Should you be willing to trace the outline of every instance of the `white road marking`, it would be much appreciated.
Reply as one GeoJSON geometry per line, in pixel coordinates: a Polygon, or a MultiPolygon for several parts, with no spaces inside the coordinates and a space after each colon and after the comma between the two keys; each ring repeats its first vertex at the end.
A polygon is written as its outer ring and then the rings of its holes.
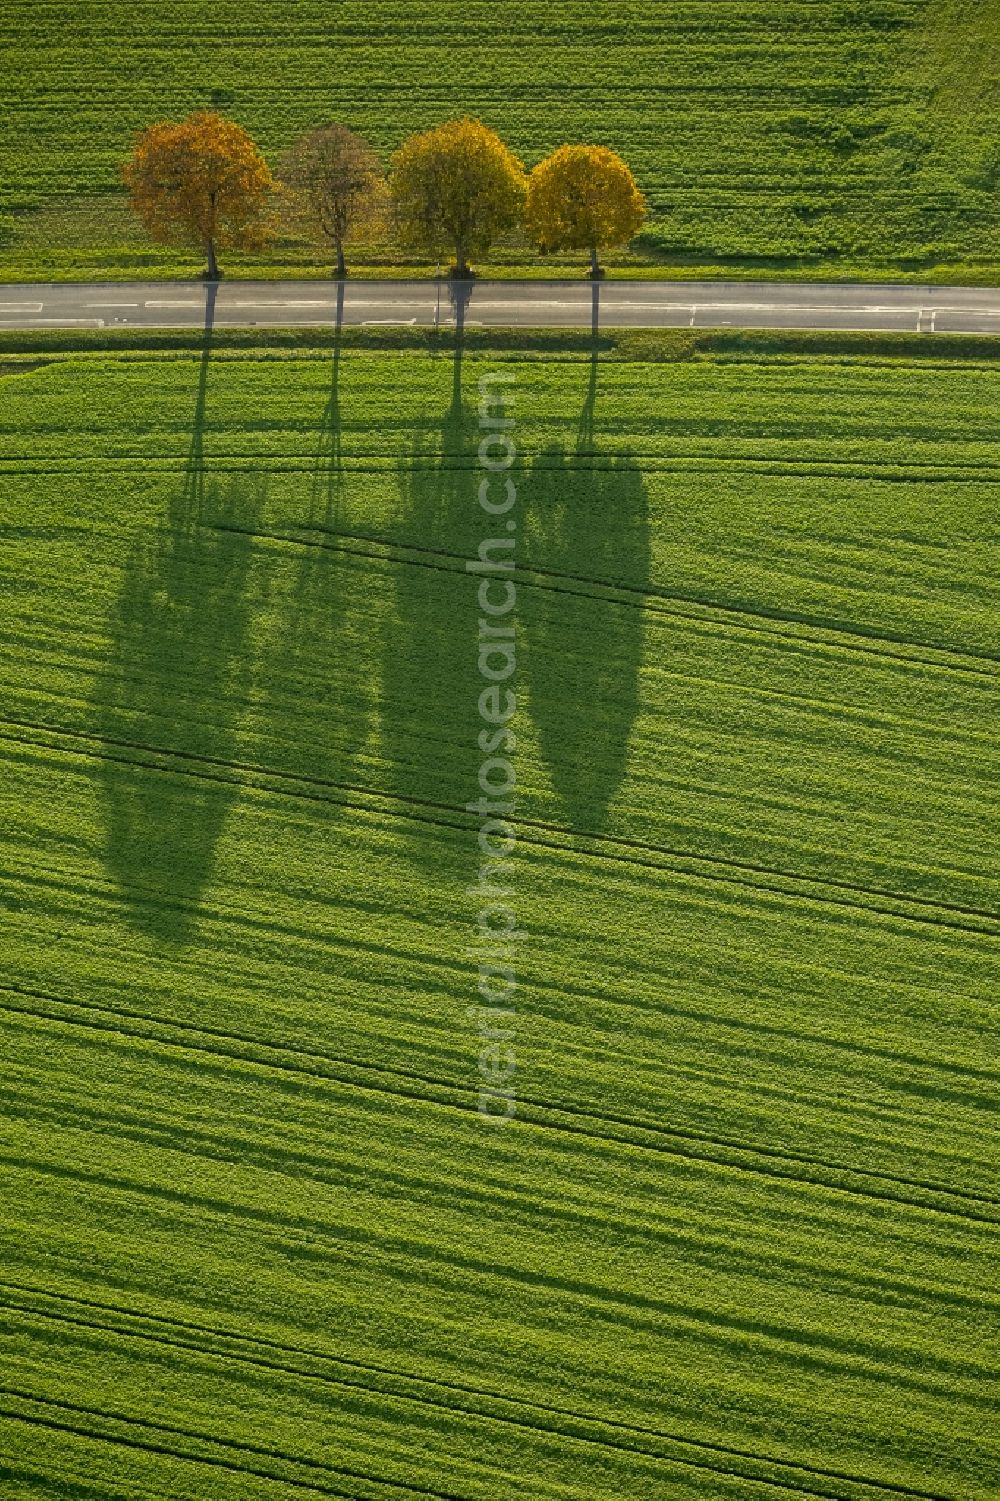
{"type": "MultiPolygon", "coordinates": [[[[822,303],[814,304],[795,301],[779,302],[747,302],[730,299],[726,301],[703,301],[695,305],[698,310],[729,310],[736,313],[748,311],[764,311],[797,313],[846,313],[913,316],[920,311],[919,304],[822,303]]],[[[567,299],[480,299],[473,295],[472,305],[481,310],[490,309],[525,311],[549,307],[581,312],[590,306],[588,301],[567,299]]],[[[693,305],[688,302],[639,302],[609,298],[600,305],[603,318],[622,310],[690,313],[693,305]]],[[[975,305],[945,305],[935,304],[930,313],[950,312],[968,316],[1000,317],[1000,308],[975,305]]]]}
{"type": "MultiPolygon", "coordinates": [[[[694,305],[689,302],[645,302],[608,299],[600,308],[603,321],[620,311],[642,311],[691,315],[693,305],[696,311],[729,311],[736,314],[748,312],[809,313],[855,313],[912,316],[918,311],[916,305],[878,305],[855,303],[834,303],[812,304],[789,302],[703,301],[694,305]]],[[[552,308],[581,313],[589,309],[589,302],[562,299],[482,300],[473,296],[472,304],[477,310],[498,309],[505,311],[528,312],[541,308],[552,308]]],[[[1000,308],[995,315],[1000,316],[1000,308]]]]}
{"type": "Polygon", "coordinates": [[[229,311],[239,309],[276,308],[334,308],[336,303],[326,299],[319,301],[281,301],[275,300],[235,301],[219,302],[218,307],[224,311],[229,311]]]}
{"type": "MultiPolygon", "coordinates": [[[[731,300],[714,302],[704,301],[695,305],[698,310],[726,310],[738,313],[749,311],[757,312],[818,313],[842,312],[911,315],[918,311],[917,307],[902,305],[884,306],[855,303],[841,304],[828,303],[818,304],[807,304],[795,302],[742,302],[731,300]]],[[[616,301],[608,304],[605,310],[607,314],[624,309],[650,311],[689,311],[691,303],[645,303],[616,301]]]]}
{"type": "MultiPolygon", "coordinates": [[[[223,317],[214,319],[214,326],[238,328],[242,327],[259,328],[263,330],[274,329],[277,325],[265,321],[247,320],[223,317]]],[[[316,328],[328,330],[334,326],[329,319],[312,319],[302,318],[296,320],[293,326],[297,328],[316,328]]],[[[148,327],[167,326],[148,322],[138,326],[148,327]]],[[[359,325],[345,323],[345,326],[354,327],[359,325]]],[[[195,325],[184,325],[191,327],[195,325]]]]}
{"type": "Polygon", "coordinates": [[[935,316],[940,313],[954,313],[969,316],[977,316],[1000,317],[1000,308],[994,308],[983,306],[962,305],[958,306],[936,304],[931,311],[935,316]]]}
{"type": "Polygon", "coordinates": [[[981,316],[1000,317],[1000,307],[981,305],[960,305],[934,304],[934,313],[954,313],[967,316],[981,316]]]}
{"type": "MultiPolygon", "coordinates": [[[[481,298],[473,294],[471,301],[479,309],[492,308],[509,309],[513,307],[531,309],[543,307],[567,308],[573,310],[590,310],[592,300],[580,298],[575,300],[563,298],[555,299],[544,299],[527,297],[498,299],[481,298]]],[[[659,309],[669,304],[651,304],[659,309]]]]}
{"type": "Polygon", "coordinates": [[[29,323],[17,322],[11,317],[0,312],[0,323],[9,324],[20,328],[37,327],[41,325],[50,325],[58,328],[79,327],[94,327],[103,328],[105,324],[104,320],[99,318],[32,318],[29,323]]]}
{"type": "MultiPolygon", "coordinates": [[[[925,334],[937,334],[939,316],[946,331],[1000,334],[1000,299],[990,290],[991,305],[975,303],[976,290],[968,289],[969,303],[929,303],[928,293],[938,291],[945,297],[967,294],[965,289],[943,287],[774,285],[771,297],[761,284],[718,283],[718,295],[691,304],[692,284],[606,284],[600,288],[599,317],[604,326],[827,328],[863,327],[883,331],[914,329],[925,334]],[[884,290],[895,300],[886,304],[879,295],[884,290]]],[[[280,295],[297,291],[297,283],[275,283],[273,297],[250,298],[237,282],[218,289],[194,285],[186,297],[180,284],[172,297],[166,284],[147,287],[159,295],[144,301],[112,301],[132,284],[108,284],[109,300],[88,300],[87,288],[24,286],[21,296],[44,294],[46,301],[0,302],[0,323],[4,327],[105,327],[102,317],[81,315],[112,310],[107,327],[130,323],[123,314],[144,309],[153,316],[134,320],[154,327],[158,310],[166,311],[169,325],[197,327],[212,307],[219,324],[270,327],[280,324],[331,327],[336,308],[344,324],[429,325],[435,321],[435,297],[444,302],[441,287],[430,283],[416,288],[361,282],[323,294],[323,282],[308,288],[316,296],[280,295]],[[64,308],[67,316],[50,316],[64,308]]],[[[593,317],[596,289],[583,282],[533,287],[484,283],[474,287],[465,326],[589,326],[593,317]]],[[[454,327],[454,303],[439,309],[438,326],[454,327]]],[[[5,295],[16,298],[19,288],[8,284],[5,295]]],[[[711,283],[696,289],[711,294],[711,283]]]]}
{"type": "MultiPolygon", "coordinates": [[[[336,308],[336,300],[326,299],[321,301],[240,301],[220,300],[217,304],[217,308],[224,310],[267,307],[336,308]]],[[[384,297],[376,299],[356,299],[349,297],[344,302],[345,310],[368,308],[414,307],[423,309],[432,307],[433,303],[417,298],[397,299],[384,297]]],[[[182,305],[184,304],[159,304],[147,303],[146,306],[182,305]]]]}
{"type": "Polygon", "coordinates": [[[381,319],[363,320],[360,326],[364,327],[371,326],[412,326],[416,324],[416,317],[408,319],[381,319]]]}

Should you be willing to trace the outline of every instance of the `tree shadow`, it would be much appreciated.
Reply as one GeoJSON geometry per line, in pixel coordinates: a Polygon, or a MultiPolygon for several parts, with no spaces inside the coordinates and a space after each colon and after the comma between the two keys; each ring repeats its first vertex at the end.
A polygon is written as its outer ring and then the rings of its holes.
{"type": "Polygon", "coordinates": [[[337,281],[337,295],[330,386],[321,425],[316,464],[311,485],[309,523],[332,532],[343,527],[344,475],[342,459],[342,415],[340,401],[340,377],[345,289],[343,279],[337,281]]]}
{"type": "Polygon", "coordinates": [[[205,476],[204,436],[216,288],[209,285],[191,441],[182,482],[158,531],[139,536],[125,563],[120,593],[109,622],[110,658],[98,685],[95,707],[104,748],[99,768],[105,829],[105,859],[124,897],[132,925],[152,938],[180,945],[186,941],[211,871],[216,843],[239,786],[229,766],[236,759],[237,724],[249,684],[248,642],[251,612],[248,590],[252,539],[266,497],[263,479],[240,473],[223,479],[205,476]]]}
{"type": "Polygon", "coordinates": [[[340,806],[335,789],[350,781],[357,756],[368,735],[375,708],[374,665],[370,659],[377,640],[378,612],[372,597],[372,569],[337,544],[347,525],[348,479],[342,456],[341,373],[344,285],[339,281],[329,386],[317,436],[316,454],[301,517],[294,526],[294,540],[270,561],[268,594],[272,625],[266,663],[261,679],[259,728],[260,756],[267,764],[329,785],[328,797],[316,807],[335,813],[340,806]]]}
{"type": "Polygon", "coordinates": [[[539,575],[540,587],[531,590],[524,616],[525,676],[531,713],[563,819],[575,830],[600,833],[607,827],[610,806],[626,774],[630,736],[639,707],[639,676],[643,657],[644,619],[639,596],[624,592],[616,599],[594,596],[593,585],[625,584],[630,592],[648,584],[650,567],[648,496],[641,469],[627,458],[602,456],[596,415],[599,390],[600,283],[592,285],[592,338],[587,383],[573,450],[557,442],[539,454],[525,480],[524,562],[539,575]]]}
{"type": "MultiPolygon", "coordinates": [[[[417,422],[411,452],[401,471],[402,512],[395,536],[402,557],[393,574],[393,591],[384,634],[381,680],[382,753],[391,790],[402,799],[458,808],[479,795],[477,777],[478,698],[482,685],[478,675],[475,586],[465,569],[465,560],[475,555],[482,526],[477,497],[478,408],[463,391],[464,330],[471,284],[453,281],[447,290],[454,312],[455,332],[451,358],[450,400],[442,417],[417,422]]],[[[414,824],[413,854],[435,861],[435,842],[418,833],[423,826],[414,824]]]]}

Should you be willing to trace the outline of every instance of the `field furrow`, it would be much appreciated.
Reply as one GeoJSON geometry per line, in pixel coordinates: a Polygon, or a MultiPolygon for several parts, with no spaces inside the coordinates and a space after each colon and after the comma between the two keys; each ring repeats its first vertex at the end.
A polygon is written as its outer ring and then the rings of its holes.
{"type": "Polygon", "coordinates": [[[372,334],[329,348],[206,339],[185,349],[69,337],[56,356],[1,378],[5,548],[0,555],[0,1010],[5,1106],[0,1158],[0,1492],[25,1501],[276,1501],[287,1495],[553,1501],[788,1501],[996,1501],[1000,1462],[989,1397],[997,1380],[998,1016],[996,486],[1000,368],[986,359],[934,363],[847,339],[735,358],[639,340],[527,339],[522,349],[372,334]],[[477,506],[478,381],[502,365],[516,389],[512,733],[514,851],[501,894],[516,914],[516,1116],[507,1128],[481,1120],[479,998],[480,578],[465,567],[495,526],[477,506]]]}

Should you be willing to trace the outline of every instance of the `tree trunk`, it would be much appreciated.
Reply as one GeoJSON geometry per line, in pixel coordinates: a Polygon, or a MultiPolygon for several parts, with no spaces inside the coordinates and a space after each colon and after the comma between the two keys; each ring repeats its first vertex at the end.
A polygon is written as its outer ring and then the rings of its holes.
{"type": "Polygon", "coordinates": [[[596,280],[601,278],[603,273],[599,264],[597,246],[592,246],[590,250],[590,270],[589,274],[591,279],[596,280]]]}
{"type": "Polygon", "coordinates": [[[338,240],[336,246],[337,261],[336,264],[336,278],[341,279],[346,278],[346,265],[344,251],[342,242],[338,240]]]}
{"type": "Polygon", "coordinates": [[[456,245],[454,275],[456,279],[468,279],[471,274],[466,258],[464,246],[460,245],[456,245]]]}
{"type": "Polygon", "coordinates": [[[207,259],[208,263],[207,270],[207,279],[214,281],[218,280],[220,275],[216,256],[214,240],[210,238],[206,243],[207,259]]]}

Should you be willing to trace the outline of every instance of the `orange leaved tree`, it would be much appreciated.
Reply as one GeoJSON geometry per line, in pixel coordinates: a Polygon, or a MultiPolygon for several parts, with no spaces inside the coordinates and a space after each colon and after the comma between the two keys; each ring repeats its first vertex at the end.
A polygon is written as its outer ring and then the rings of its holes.
{"type": "Polygon", "coordinates": [[[529,177],[524,219],[529,233],[542,251],[589,250],[591,259],[590,275],[595,278],[602,275],[598,255],[599,249],[627,244],[637,232],[645,217],[645,201],[629,167],[617,154],[602,146],[563,146],[537,166],[529,177]]]}
{"type": "Polygon", "coordinates": [[[477,120],[462,119],[410,137],[393,157],[390,191],[396,229],[403,243],[434,253],[454,251],[454,276],[470,276],[469,258],[484,254],[496,236],[519,223],[525,192],[524,166],[494,132],[477,120]]]}
{"type": "Polygon", "coordinates": [[[216,253],[223,248],[255,249],[265,244],[270,228],[268,208],[276,183],[249,134],[237,124],[211,112],[195,112],[180,124],[163,121],[151,126],[137,138],[131,158],[123,165],[123,175],[131,194],[132,206],[155,241],[188,244],[204,250],[207,258],[207,276],[214,280],[220,275],[216,253]]]}

